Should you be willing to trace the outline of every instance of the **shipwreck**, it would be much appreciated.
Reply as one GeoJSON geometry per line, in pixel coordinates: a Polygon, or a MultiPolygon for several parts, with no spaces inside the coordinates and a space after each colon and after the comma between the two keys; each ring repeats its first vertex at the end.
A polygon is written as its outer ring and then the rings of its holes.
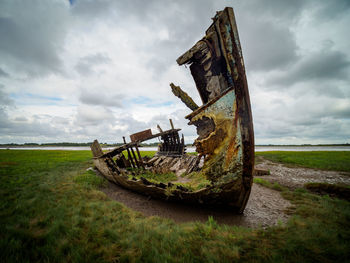
{"type": "Polygon", "coordinates": [[[154,198],[211,206],[225,206],[238,213],[242,213],[247,203],[252,186],[254,159],[254,138],[251,108],[243,58],[233,8],[228,7],[221,11],[217,12],[210,27],[205,31],[205,36],[190,49],[176,60],[179,65],[188,65],[203,104],[199,106],[178,86],[171,83],[170,86],[175,96],[179,97],[193,112],[184,117],[189,120],[189,125],[196,125],[198,137],[194,143],[198,155],[187,154],[183,135],[179,134],[180,129],[176,129],[170,119],[170,129],[164,130],[158,126],[159,133],[153,134],[151,129],[130,135],[130,143],[123,136],[124,144],[104,154],[97,140],[91,145],[94,163],[96,167],[105,178],[121,186],[154,198]],[[159,137],[161,142],[154,157],[142,157],[138,148],[142,142],[159,137]],[[164,174],[171,174],[169,181],[164,174]]]}

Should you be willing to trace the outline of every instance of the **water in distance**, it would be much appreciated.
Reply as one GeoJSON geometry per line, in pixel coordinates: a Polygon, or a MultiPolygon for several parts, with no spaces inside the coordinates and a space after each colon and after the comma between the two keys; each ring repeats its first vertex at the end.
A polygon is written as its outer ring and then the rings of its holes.
{"type": "MultiPolygon", "coordinates": [[[[350,146],[255,146],[255,152],[270,151],[350,151],[350,146]]],[[[24,147],[18,146],[20,147],[0,147],[0,149],[26,150],[90,150],[90,147],[81,147],[77,146],[77,147],[72,146],[62,147],[50,146],[46,147],[42,146],[34,147],[24,147]]],[[[140,151],[157,151],[157,147],[139,147],[140,151]]],[[[187,153],[195,152],[195,147],[187,147],[186,150],[187,153]]],[[[115,147],[107,147],[102,150],[111,150],[115,147]]]]}

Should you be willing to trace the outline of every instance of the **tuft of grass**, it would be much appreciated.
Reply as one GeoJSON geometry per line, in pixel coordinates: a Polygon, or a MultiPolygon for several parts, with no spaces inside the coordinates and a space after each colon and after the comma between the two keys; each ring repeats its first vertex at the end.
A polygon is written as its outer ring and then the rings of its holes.
{"type": "Polygon", "coordinates": [[[204,175],[200,172],[193,172],[189,174],[182,177],[185,177],[189,179],[189,181],[185,183],[177,183],[175,184],[180,185],[186,187],[186,188],[191,190],[194,191],[204,188],[211,184],[211,182],[207,179],[205,175],[204,175]]]}
{"type": "Polygon", "coordinates": [[[307,152],[301,151],[297,152],[289,151],[272,151],[268,152],[256,152],[255,154],[258,158],[261,157],[276,162],[297,166],[317,169],[326,170],[332,170],[337,171],[350,172],[350,151],[311,151],[307,152]]]}
{"type": "Polygon", "coordinates": [[[149,171],[140,170],[142,171],[135,176],[137,178],[143,177],[153,182],[160,183],[158,182],[166,183],[170,182],[175,181],[178,179],[176,175],[173,173],[156,174],[149,171]]]}
{"type": "Polygon", "coordinates": [[[348,201],[350,201],[350,186],[348,185],[333,184],[323,183],[308,183],[304,185],[305,188],[313,192],[318,193],[324,195],[330,195],[330,196],[339,198],[344,199],[348,201]]]}
{"type": "MultiPolygon", "coordinates": [[[[142,151],[141,147],[139,150],[140,152],[141,157],[146,157],[144,156],[153,157],[156,153],[156,151],[142,151]]],[[[128,154],[126,150],[123,151],[124,156],[128,156],[128,154]]]]}
{"type": "Polygon", "coordinates": [[[253,182],[264,186],[268,188],[273,189],[279,191],[286,191],[287,189],[286,187],[282,186],[276,182],[272,183],[268,181],[261,178],[254,177],[253,182]]]}
{"type": "Polygon", "coordinates": [[[76,183],[77,183],[86,187],[91,187],[96,188],[101,187],[106,185],[106,180],[103,178],[95,175],[97,174],[93,171],[89,170],[82,174],[80,174],[74,177],[73,181],[76,183]]]}

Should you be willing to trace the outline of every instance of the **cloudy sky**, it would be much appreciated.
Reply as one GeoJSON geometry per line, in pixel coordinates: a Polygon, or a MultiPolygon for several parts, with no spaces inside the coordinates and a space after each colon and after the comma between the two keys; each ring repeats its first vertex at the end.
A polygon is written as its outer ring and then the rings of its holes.
{"type": "Polygon", "coordinates": [[[149,128],[155,129],[158,123],[165,129],[169,128],[168,118],[172,118],[176,127],[182,127],[186,142],[192,142],[196,137],[195,128],[187,125],[184,116],[190,112],[171,92],[169,82],[179,85],[193,97],[197,104],[201,103],[188,68],[178,66],[175,60],[202,37],[216,11],[228,6],[234,7],[245,61],[252,106],[256,144],[350,143],[350,0],[245,0],[240,1],[178,0],[117,0],[50,0],[0,0],[0,143],[49,142],[88,142],[97,138],[103,142],[121,142],[123,136],[149,128]]]}

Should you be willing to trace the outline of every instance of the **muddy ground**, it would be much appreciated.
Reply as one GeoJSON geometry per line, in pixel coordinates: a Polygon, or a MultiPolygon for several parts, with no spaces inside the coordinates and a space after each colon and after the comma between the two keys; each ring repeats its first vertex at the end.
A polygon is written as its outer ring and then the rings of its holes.
{"type": "MultiPolygon", "coordinates": [[[[218,210],[181,204],[177,203],[172,203],[160,200],[155,200],[128,190],[109,182],[106,188],[101,189],[106,195],[112,199],[122,203],[126,206],[147,216],[157,216],[171,219],[178,223],[190,222],[197,221],[204,222],[208,220],[208,216],[212,216],[219,224],[237,225],[255,228],[260,226],[265,227],[277,224],[280,222],[284,223],[288,220],[289,216],[285,213],[291,205],[289,201],[282,198],[279,192],[257,184],[253,184],[252,191],[246,209],[242,215],[237,215],[228,210],[218,210]]],[[[302,168],[292,168],[284,165],[271,162],[264,159],[256,168],[270,170],[271,174],[266,176],[258,176],[271,182],[276,182],[291,189],[302,187],[304,183],[311,182],[346,183],[350,185],[350,176],[343,173],[302,168]]]]}
{"type": "Polygon", "coordinates": [[[294,167],[290,167],[282,164],[272,162],[267,160],[260,157],[260,163],[256,165],[256,168],[262,169],[270,171],[270,175],[262,176],[258,177],[267,180],[271,182],[276,182],[281,185],[293,190],[294,189],[303,187],[304,183],[315,182],[320,182],[334,184],[345,184],[350,185],[350,174],[345,172],[330,171],[326,171],[307,168],[294,167]]]}
{"type": "Polygon", "coordinates": [[[265,227],[277,223],[279,219],[283,222],[289,218],[283,212],[290,204],[288,200],[283,199],[278,192],[256,184],[253,185],[252,192],[246,208],[242,216],[234,214],[228,210],[218,209],[212,209],[188,205],[177,203],[173,203],[160,200],[149,199],[148,197],[135,193],[120,187],[110,182],[107,187],[101,190],[112,199],[122,203],[128,207],[139,212],[147,216],[157,216],[172,219],[176,222],[180,223],[197,221],[204,222],[208,220],[208,216],[212,216],[218,223],[232,225],[238,225],[250,227],[256,227],[261,226],[265,227]]]}

